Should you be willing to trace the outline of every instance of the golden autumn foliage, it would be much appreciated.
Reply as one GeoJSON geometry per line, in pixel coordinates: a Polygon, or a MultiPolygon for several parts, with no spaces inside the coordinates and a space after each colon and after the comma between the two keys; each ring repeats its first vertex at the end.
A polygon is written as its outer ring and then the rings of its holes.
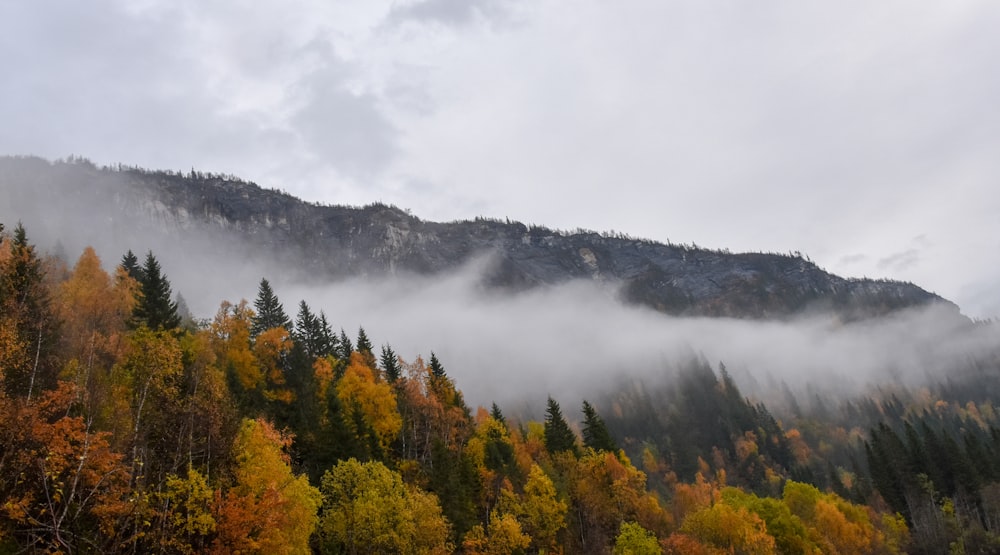
{"type": "Polygon", "coordinates": [[[266,399],[288,404],[294,401],[294,393],[288,388],[283,366],[283,358],[288,354],[292,347],[292,341],[287,330],[281,327],[264,330],[256,338],[253,348],[253,352],[260,366],[265,382],[263,393],[266,399]]]}
{"type": "Polygon", "coordinates": [[[359,417],[374,431],[384,448],[395,438],[402,428],[402,419],[397,408],[396,397],[392,388],[388,383],[376,379],[376,374],[365,362],[364,357],[354,351],[342,378],[338,382],[336,387],[337,395],[348,417],[348,421],[359,417]]]}
{"type": "Polygon", "coordinates": [[[768,534],[765,522],[757,515],[742,507],[734,508],[724,503],[717,503],[711,507],[700,510],[688,516],[679,531],[707,545],[721,549],[725,552],[731,552],[749,555],[763,555],[775,553],[775,539],[768,534]]]}
{"type": "Polygon", "coordinates": [[[533,464],[530,471],[518,507],[518,514],[525,530],[532,539],[533,545],[541,551],[556,550],[559,533],[567,526],[565,520],[568,509],[567,504],[559,499],[553,482],[537,464],[533,464]]]}
{"type": "Polygon", "coordinates": [[[235,305],[224,300],[209,328],[213,338],[212,343],[221,365],[232,373],[244,391],[252,391],[264,385],[264,373],[251,349],[250,336],[253,314],[245,299],[235,305]]]}
{"type": "Polygon", "coordinates": [[[404,484],[400,475],[378,462],[360,463],[354,458],[340,462],[326,473],[322,479],[323,515],[319,531],[321,552],[368,554],[384,553],[417,554],[449,554],[452,548],[448,541],[450,529],[434,496],[404,484]]]}
{"type": "Polygon", "coordinates": [[[212,516],[216,523],[217,536],[211,550],[217,553],[310,554],[309,540],[318,522],[317,512],[321,501],[319,491],[310,485],[304,475],[293,475],[285,449],[290,446],[292,438],[279,432],[268,421],[258,420],[243,420],[233,448],[235,461],[234,484],[225,492],[216,492],[212,516]]]}
{"type": "Polygon", "coordinates": [[[122,525],[133,509],[129,502],[129,469],[122,456],[111,449],[107,432],[93,432],[82,418],[65,415],[76,394],[74,386],[63,381],[56,390],[45,392],[37,402],[29,404],[0,397],[0,410],[4,417],[0,421],[0,449],[4,454],[0,459],[0,489],[7,497],[0,501],[0,513],[22,534],[40,549],[56,552],[66,552],[84,549],[115,550],[127,543],[129,530],[122,525]]]}
{"type": "Polygon", "coordinates": [[[485,530],[482,524],[475,525],[465,536],[462,546],[463,552],[469,555],[512,555],[516,553],[520,553],[530,545],[531,537],[523,533],[519,522],[513,515],[506,513],[501,514],[493,513],[485,530]]]}
{"type": "Polygon", "coordinates": [[[621,526],[619,533],[615,540],[613,552],[614,555],[660,555],[662,551],[655,535],[636,523],[628,522],[624,522],[621,526]]]}

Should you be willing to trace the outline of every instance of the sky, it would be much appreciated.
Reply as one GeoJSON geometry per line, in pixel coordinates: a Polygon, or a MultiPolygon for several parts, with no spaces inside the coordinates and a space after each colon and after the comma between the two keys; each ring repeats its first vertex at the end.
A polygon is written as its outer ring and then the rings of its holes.
{"type": "Polygon", "coordinates": [[[942,2],[644,1],[459,0],[377,1],[288,0],[247,3],[221,0],[37,0],[0,4],[0,154],[32,154],[54,159],[79,154],[101,164],[228,173],[316,202],[336,204],[392,203],[430,221],[496,216],[568,230],[582,228],[736,251],[801,252],[834,274],[908,280],[958,303],[967,316],[1000,317],[1000,65],[1000,4],[991,0],[942,2]]]}

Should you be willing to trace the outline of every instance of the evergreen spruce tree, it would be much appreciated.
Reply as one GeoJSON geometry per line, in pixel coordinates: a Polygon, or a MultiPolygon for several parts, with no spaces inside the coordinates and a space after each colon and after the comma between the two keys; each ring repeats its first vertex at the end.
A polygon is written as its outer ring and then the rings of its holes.
{"type": "Polygon", "coordinates": [[[544,441],[546,449],[552,454],[565,451],[570,451],[574,454],[578,454],[575,435],[570,428],[562,414],[559,404],[550,396],[547,401],[547,407],[544,425],[544,441]]]}
{"type": "Polygon", "coordinates": [[[393,383],[400,379],[402,370],[399,363],[398,357],[391,347],[387,343],[381,347],[381,362],[386,378],[389,383],[393,383]]]}
{"type": "Polygon", "coordinates": [[[321,309],[318,321],[318,327],[320,338],[318,356],[336,356],[338,345],[338,341],[337,336],[333,333],[332,328],[327,319],[324,312],[321,309]]]}
{"type": "Polygon", "coordinates": [[[333,354],[333,348],[331,340],[336,341],[324,315],[321,319],[311,311],[305,301],[299,301],[299,312],[295,319],[295,328],[292,332],[292,335],[309,357],[313,359],[333,354]]]}
{"type": "Polygon", "coordinates": [[[142,282],[142,268],[139,264],[138,259],[134,253],[129,249],[124,256],[120,264],[126,274],[140,283],[142,282]]]}
{"type": "Polygon", "coordinates": [[[430,358],[429,367],[433,376],[440,378],[446,376],[445,370],[443,366],[432,350],[430,358]]]}
{"type": "Polygon", "coordinates": [[[281,327],[291,331],[291,323],[280,302],[274,293],[267,279],[262,279],[259,286],[258,295],[254,303],[256,314],[252,320],[251,337],[255,338],[261,333],[269,329],[281,327]]]}
{"type": "Polygon", "coordinates": [[[363,327],[360,327],[358,333],[357,344],[356,342],[358,352],[364,354],[372,354],[373,350],[372,344],[371,344],[363,327]]]}
{"type": "Polygon", "coordinates": [[[149,250],[142,268],[138,302],[133,312],[133,317],[135,325],[145,325],[152,330],[172,330],[180,327],[181,319],[178,313],[177,303],[171,299],[171,289],[168,279],[161,273],[161,268],[153,253],[149,250]]]}
{"type": "Polygon", "coordinates": [[[602,418],[598,415],[593,407],[588,401],[584,400],[582,408],[585,418],[582,431],[584,445],[597,451],[604,451],[617,452],[618,448],[615,442],[611,436],[602,418]]]}
{"type": "Polygon", "coordinates": [[[494,402],[491,407],[490,415],[493,419],[502,424],[506,427],[507,425],[506,419],[498,405],[494,402]]]}
{"type": "Polygon", "coordinates": [[[350,359],[350,355],[355,350],[351,341],[343,329],[341,329],[339,342],[340,344],[338,358],[346,361],[350,359]]]}

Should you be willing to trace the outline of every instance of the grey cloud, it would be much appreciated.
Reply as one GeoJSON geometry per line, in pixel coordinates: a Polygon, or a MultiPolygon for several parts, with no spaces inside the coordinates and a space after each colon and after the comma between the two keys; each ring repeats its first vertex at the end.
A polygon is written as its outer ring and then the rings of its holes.
{"type": "Polygon", "coordinates": [[[400,24],[408,21],[427,22],[433,22],[456,26],[466,25],[475,22],[479,17],[488,20],[503,19],[507,12],[507,6],[512,3],[508,0],[423,0],[412,3],[394,7],[386,18],[389,23],[400,24]]]}
{"type": "Polygon", "coordinates": [[[891,271],[904,271],[916,265],[920,260],[920,251],[916,249],[909,249],[904,251],[895,253],[886,257],[882,258],[877,262],[877,266],[880,270],[891,271]]]}
{"type": "Polygon", "coordinates": [[[848,265],[855,264],[863,262],[868,258],[866,255],[858,253],[846,255],[840,258],[837,264],[844,265],[848,265]]]}
{"type": "Polygon", "coordinates": [[[305,77],[296,87],[298,94],[305,100],[302,108],[297,111],[292,120],[295,130],[301,134],[307,148],[318,158],[333,165],[337,171],[353,177],[367,178],[380,172],[389,164],[398,152],[398,131],[380,110],[377,98],[371,94],[352,92],[347,85],[349,70],[345,64],[333,58],[322,68],[305,77]]]}
{"type": "Polygon", "coordinates": [[[618,303],[614,289],[584,282],[534,290],[515,295],[486,294],[480,287],[479,266],[473,265],[463,271],[444,276],[342,282],[319,287],[301,286],[288,282],[274,286],[287,305],[303,298],[315,309],[322,308],[336,325],[352,331],[363,325],[374,343],[389,342],[407,361],[434,350],[472,403],[488,405],[491,401],[540,405],[548,393],[566,399],[585,398],[627,379],[660,379],[668,369],[692,356],[701,355],[714,364],[722,361],[741,374],[748,393],[765,396],[771,392],[755,384],[785,381],[794,389],[817,388],[828,392],[855,393],[871,383],[920,383],[930,374],[941,375],[967,356],[977,356],[996,345],[995,338],[984,338],[968,331],[957,314],[948,310],[917,310],[886,319],[845,326],[823,316],[788,322],[753,322],[726,319],[675,318],[618,303]]]}

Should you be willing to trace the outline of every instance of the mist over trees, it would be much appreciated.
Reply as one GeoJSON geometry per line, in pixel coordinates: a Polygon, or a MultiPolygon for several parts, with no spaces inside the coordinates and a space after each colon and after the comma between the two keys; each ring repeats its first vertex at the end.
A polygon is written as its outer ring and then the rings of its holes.
{"type": "MultiPolygon", "coordinates": [[[[0,235],[0,552],[300,553],[986,553],[1000,550],[1000,424],[995,406],[1000,395],[1000,341],[984,350],[982,337],[998,337],[992,323],[968,324],[969,355],[938,376],[868,384],[859,391],[830,395],[784,382],[743,387],[726,364],[711,364],[696,353],[663,362],[660,371],[601,382],[583,398],[561,390],[540,391],[548,400],[528,409],[496,399],[488,408],[468,405],[449,343],[427,345],[428,360],[417,353],[396,353],[394,337],[376,337],[361,325],[352,339],[336,321],[337,305],[314,308],[300,299],[293,319],[270,281],[261,278],[255,300],[221,301],[212,318],[184,323],[168,275],[151,250],[142,264],[133,253],[110,253],[114,269],[89,247],[72,263],[38,253],[23,225],[0,235]]],[[[516,386],[537,397],[539,385],[526,378],[516,386]]]]}

